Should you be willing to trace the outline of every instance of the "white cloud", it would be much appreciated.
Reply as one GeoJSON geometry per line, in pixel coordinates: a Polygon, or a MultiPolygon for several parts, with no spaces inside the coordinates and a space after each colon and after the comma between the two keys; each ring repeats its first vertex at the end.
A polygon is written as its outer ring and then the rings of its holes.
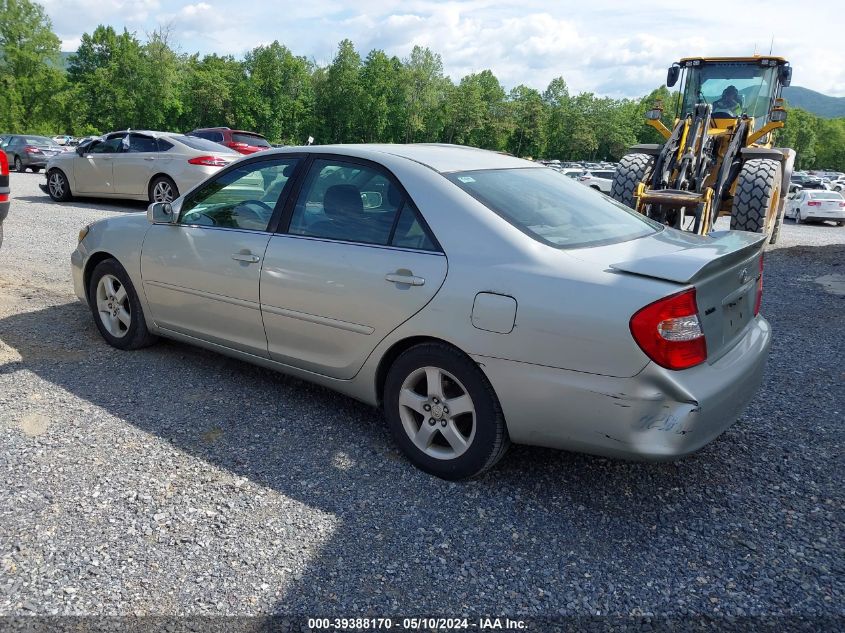
{"type": "Polygon", "coordinates": [[[654,0],[634,6],[613,0],[591,0],[576,4],[541,0],[358,0],[353,11],[348,3],[337,0],[311,0],[307,2],[252,2],[228,0],[43,0],[60,37],[71,44],[102,21],[142,33],[172,21],[181,50],[240,54],[260,43],[277,39],[296,53],[324,63],[330,61],[340,40],[348,36],[364,56],[374,46],[403,57],[416,45],[428,46],[442,55],[447,73],[455,79],[490,67],[508,88],[522,82],[542,90],[555,76],[563,76],[573,91],[593,91],[614,96],[639,96],[665,81],[665,67],[682,56],[750,54],[755,48],[766,53],[773,35],[776,53],[789,57],[795,69],[795,84],[835,95],[845,95],[845,40],[840,33],[840,20],[821,18],[832,10],[821,0],[805,0],[797,9],[794,0],[744,0],[741,14],[757,20],[751,30],[748,19],[737,18],[737,3],[732,0],[711,0],[703,5],[678,6],[676,0],[654,0]]]}

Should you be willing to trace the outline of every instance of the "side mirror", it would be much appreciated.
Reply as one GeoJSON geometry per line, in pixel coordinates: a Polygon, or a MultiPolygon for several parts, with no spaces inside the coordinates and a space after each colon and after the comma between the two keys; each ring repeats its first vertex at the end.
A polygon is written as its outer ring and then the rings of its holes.
{"type": "Polygon", "coordinates": [[[383,197],[381,193],[377,192],[361,192],[361,196],[363,204],[363,209],[373,209],[381,207],[383,202],[383,197]]]}
{"type": "Polygon", "coordinates": [[[671,88],[676,84],[680,75],[681,68],[678,64],[674,64],[668,69],[666,85],[671,88]]]}
{"type": "Polygon", "coordinates": [[[148,221],[155,224],[170,223],[175,222],[176,218],[172,205],[168,202],[157,202],[149,205],[147,212],[148,221]]]}
{"type": "Polygon", "coordinates": [[[781,65],[778,70],[779,79],[782,86],[787,87],[791,84],[792,71],[792,67],[788,65],[781,65]]]}

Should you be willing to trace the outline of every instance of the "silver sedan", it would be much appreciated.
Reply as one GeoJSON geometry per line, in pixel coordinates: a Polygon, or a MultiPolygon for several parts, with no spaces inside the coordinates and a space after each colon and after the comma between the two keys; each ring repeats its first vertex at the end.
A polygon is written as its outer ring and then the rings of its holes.
{"type": "Polygon", "coordinates": [[[444,145],[363,145],[287,148],[242,158],[171,203],[153,203],[146,213],[111,218],[85,227],[71,261],[76,293],[90,308],[99,331],[112,346],[127,350],[147,346],[161,336],[198,345],[335,389],[383,409],[393,437],[412,463],[442,478],[457,479],[479,474],[497,462],[512,442],[629,458],[668,459],[695,451],[718,436],[737,418],[760,385],[772,332],[760,313],[764,235],[725,231],[704,238],[664,227],[537,164],[487,151],[444,145]]]}
{"type": "Polygon", "coordinates": [[[62,152],[50,158],[46,165],[46,183],[41,187],[57,202],[69,201],[73,195],[80,196],[158,201],[171,201],[240,157],[238,153],[224,146],[207,140],[180,134],[149,131],[119,131],[80,145],[73,151],[62,152]]]}

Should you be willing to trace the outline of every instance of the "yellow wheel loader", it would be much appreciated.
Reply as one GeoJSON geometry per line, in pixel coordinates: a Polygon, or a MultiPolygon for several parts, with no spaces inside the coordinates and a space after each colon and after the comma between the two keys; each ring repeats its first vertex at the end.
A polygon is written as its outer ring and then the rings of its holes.
{"type": "Polygon", "coordinates": [[[795,157],[794,150],[772,147],[772,132],[784,126],[787,115],[781,97],[782,88],[790,84],[792,71],[788,62],[779,56],[756,56],[749,57],[713,58],[685,58],[669,67],[666,84],[671,88],[681,79],[678,117],[672,130],[660,122],[664,107],[659,103],[645,114],[648,122],[666,139],[665,143],[636,145],[620,161],[611,190],[614,199],[666,225],[704,235],[710,233],[718,215],[731,215],[730,228],[768,234],[772,244],[777,240],[795,157]]]}

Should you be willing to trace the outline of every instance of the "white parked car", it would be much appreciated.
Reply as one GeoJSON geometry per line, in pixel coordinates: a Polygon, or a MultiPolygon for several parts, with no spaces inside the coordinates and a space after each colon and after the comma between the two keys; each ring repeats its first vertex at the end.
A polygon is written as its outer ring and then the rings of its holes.
{"type": "Polygon", "coordinates": [[[78,146],[76,150],[58,154],[48,161],[46,167],[47,184],[41,187],[56,201],[68,201],[73,195],[146,200],[153,202],[170,202],[240,157],[239,153],[215,142],[182,134],[146,131],[119,131],[78,146]]]}
{"type": "Polygon", "coordinates": [[[606,194],[610,193],[615,173],[615,170],[604,170],[599,169],[595,170],[591,170],[582,174],[577,180],[582,184],[606,194]]]}
{"type": "Polygon", "coordinates": [[[832,191],[843,193],[841,192],[845,192],[845,177],[841,177],[837,179],[830,182],[830,187],[832,191]]]}
{"type": "Polygon", "coordinates": [[[814,221],[834,221],[840,226],[845,226],[845,199],[841,193],[835,191],[815,190],[805,190],[801,189],[789,195],[787,202],[787,207],[785,211],[785,216],[794,219],[796,223],[814,221]]]}

